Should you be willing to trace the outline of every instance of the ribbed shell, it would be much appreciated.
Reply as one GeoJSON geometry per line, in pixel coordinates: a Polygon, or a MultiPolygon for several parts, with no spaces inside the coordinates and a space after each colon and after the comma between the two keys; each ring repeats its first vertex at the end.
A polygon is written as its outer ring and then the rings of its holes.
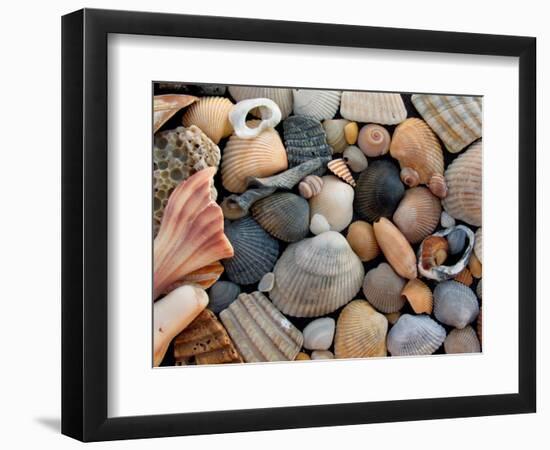
{"type": "Polygon", "coordinates": [[[469,287],[471,286],[473,282],[473,278],[471,272],[466,266],[459,274],[454,277],[454,280],[459,282],[469,287]]]}
{"type": "Polygon", "coordinates": [[[241,292],[240,288],[237,284],[227,281],[217,281],[208,291],[209,300],[208,307],[210,310],[217,314],[228,307],[238,296],[241,292]]]}
{"type": "Polygon", "coordinates": [[[483,263],[482,258],[483,243],[482,242],[482,229],[481,227],[476,231],[475,236],[474,249],[474,253],[480,262],[483,263]]]}
{"type": "Polygon", "coordinates": [[[324,183],[322,178],[316,175],[308,175],[300,182],[298,188],[301,196],[305,198],[305,199],[309,199],[314,196],[319,194],[321,191],[324,183]]]}
{"type": "Polygon", "coordinates": [[[338,318],[335,339],[335,354],[336,358],[353,358],[382,357],[387,355],[386,344],[386,339],[388,327],[388,322],[385,316],[379,313],[367,302],[363,300],[354,300],[343,309],[338,318]]]}
{"type": "Polygon", "coordinates": [[[328,231],[312,238],[308,238],[288,246],[278,261],[274,269],[275,277],[275,285],[270,294],[272,301],[283,313],[299,317],[318,317],[332,312],[350,301],[360,289],[364,275],[364,271],[362,263],[352,250],[343,236],[336,232],[328,231]]]}
{"type": "Polygon", "coordinates": [[[433,292],[434,302],[434,314],[437,320],[447,325],[462,329],[472,322],[476,318],[479,313],[479,305],[476,297],[473,291],[468,287],[456,281],[445,281],[438,284],[433,292]]]}
{"type": "MultiPolygon", "coordinates": [[[[293,95],[291,89],[281,88],[260,87],[248,86],[229,86],[229,92],[231,95],[237,102],[242,100],[256,98],[267,98],[273,100],[280,108],[283,120],[284,119],[289,116],[292,111],[293,105],[293,95]]],[[[256,110],[252,110],[251,113],[257,117],[261,117],[262,111],[260,107],[260,111],[256,110]]]]}
{"type": "Polygon", "coordinates": [[[177,112],[181,109],[191,104],[197,100],[197,97],[187,95],[168,94],[164,95],[158,95],[154,96],[153,108],[154,110],[154,121],[153,132],[155,133],[177,112]]]}
{"type": "Polygon", "coordinates": [[[372,306],[384,313],[390,313],[398,311],[405,305],[405,299],[400,295],[405,285],[406,281],[394,272],[390,265],[386,263],[381,263],[378,267],[371,269],[366,275],[363,284],[363,293],[372,306]]]}
{"type": "Polygon", "coordinates": [[[388,350],[392,356],[402,356],[429,355],[434,353],[441,345],[444,341],[446,336],[446,332],[444,328],[435,321],[426,315],[419,315],[415,316],[408,314],[403,314],[396,323],[390,330],[388,334],[387,343],[388,350]]]}
{"type": "Polygon", "coordinates": [[[379,255],[380,251],[374,232],[372,225],[364,221],[355,221],[349,226],[347,235],[346,237],[351,247],[361,260],[365,262],[369,261],[375,258],[379,255]]]}
{"type": "Polygon", "coordinates": [[[339,159],[334,159],[327,164],[327,168],[335,175],[353,187],[355,187],[356,183],[344,159],[338,158],[339,159]]]}
{"type": "Polygon", "coordinates": [[[474,226],[481,226],[482,220],[482,143],[480,141],[473,144],[462,154],[457,157],[448,167],[445,173],[448,189],[448,193],[446,198],[442,202],[443,207],[450,215],[456,219],[462,220],[474,226]]]}
{"type": "Polygon", "coordinates": [[[377,157],[385,154],[389,151],[391,139],[390,135],[387,129],[377,124],[369,124],[362,127],[358,135],[357,142],[358,146],[366,156],[373,157],[377,157]]]}
{"type": "Polygon", "coordinates": [[[433,296],[431,290],[424,282],[419,279],[412,280],[409,280],[403,289],[401,294],[409,303],[416,314],[426,313],[427,314],[431,314],[433,309],[433,296]]]}
{"type": "Polygon", "coordinates": [[[311,218],[316,214],[320,214],[324,216],[331,226],[331,230],[337,231],[341,231],[349,225],[353,217],[353,210],[354,190],[350,185],[331,175],[323,176],[323,186],[319,194],[309,199],[310,210],[311,218]]]}
{"type": "Polygon", "coordinates": [[[304,89],[294,89],[293,92],[294,105],[293,106],[294,114],[299,115],[303,115],[312,117],[318,120],[332,119],[335,115],[339,108],[341,92],[339,91],[304,89]]]}
{"type": "Polygon", "coordinates": [[[218,144],[221,139],[231,135],[233,128],[229,120],[229,114],[234,105],[229,99],[222,97],[203,97],[189,107],[183,116],[183,126],[188,127],[194,125],[201,129],[214,143],[218,144]]]}
{"type": "Polygon", "coordinates": [[[303,344],[303,334],[285,318],[261,292],[254,292],[250,294],[242,294],[225,310],[220,313],[220,318],[235,344],[239,352],[246,362],[292,361],[296,358],[303,344]]]}
{"type": "Polygon", "coordinates": [[[447,354],[472,353],[479,353],[481,350],[480,342],[474,330],[470,325],[462,329],[452,329],[444,341],[444,349],[447,354]]]}
{"type": "Polygon", "coordinates": [[[249,216],[244,216],[246,217],[230,223],[226,222],[225,229],[225,233],[234,250],[234,256],[222,261],[227,275],[230,280],[241,285],[245,285],[258,282],[264,275],[273,269],[279,253],[279,245],[277,240],[269,235],[256,221],[249,216]]]}
{"type": "Polygon", "coordinates": [[[324,120],[322,124],[326,134],[327,143],[332,147],[333,153],[342,153],[343,151],[348,145],[345,134],[345,128],[350,122],[344,119],[335,119],[331,120],[324,120]]]}
{"type": "Polygon", "coordinates": [[[407,112],[405,106],[400,94],[396,93],[386,93],[343,91],[341,99],[340,112],[343,118],[359,122],[369,122],[387,125],[393,125],[401,122],[407,118],[407,112]]]}

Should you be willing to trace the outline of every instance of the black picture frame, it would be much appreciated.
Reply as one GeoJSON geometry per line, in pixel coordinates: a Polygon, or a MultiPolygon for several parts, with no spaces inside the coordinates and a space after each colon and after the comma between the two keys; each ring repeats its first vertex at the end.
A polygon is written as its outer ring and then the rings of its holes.
{"type": "Polygon", "coordinates": [[[83,441],[91,441],[311,427],[536,412],[536,74],[536,38],[530,37],[462,33],[234,18],[84,9],[62,17],[62,433],[83,441]],[[519,293],[519,380],[518,393],[495,395],[322,405],[111,418],[107,417],[107,316],[107,271],[108,265],[107,232],[107,38],[109,33],[248,41],[489,55],[515,56],[519,58],[519,293]]]}

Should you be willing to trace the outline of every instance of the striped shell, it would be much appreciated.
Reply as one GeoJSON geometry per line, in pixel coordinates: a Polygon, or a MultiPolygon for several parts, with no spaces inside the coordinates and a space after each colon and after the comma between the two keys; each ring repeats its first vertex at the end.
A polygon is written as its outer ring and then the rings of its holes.
{"type": "Polygon", "coordinates": [[[217,314],[230,305],[238,296],[241,292],[239,285],[228,281],[217,281],[208,291],[209,300],[208,307],[210,310],[217,314]]]}
{"type": "Polygon", "coordinates": [[[387,125],[394,125],[399,123],[406,119],[407,113],[405,106],[400,94],[396,93],[385,93],[346,91],[342,93],[340,109],[341,116],[346,119],[361,122],[369,122],[387,125]]]}
{"type": "Polygon", "coordinates": [[[327,167],[332,173],[353,187],[355,187],[356,183],[344,159],[339,158],[328,162],[327,167]]]}
{"type": "Polygon", "coordinates": [[[163,95],[158,95],[154,96],[153,104],[154,116],[153,132],[155,133],[176,113],[181,109],[191,104],[197,100],[197,97],[188,95],[168,94],[163,95]]]}
{"type": "MultiPolygon", "coordinates": [[[[246,99],[263,98],[267,98],[275,102],[279,106],[283,120],[284,119],[289,116],[292,111],[293,103],[292,89],[248,86],[229,86],[229,92],[234,99],[238,102],[246,99]]],[[[257,117],[264,117],[268,114],[261,108],[258,110],[252,110],[251,113],[257,117]]]]}
{"type": "Polygon", "coordinates": [[[387,343],[388,350],[392,356],[400,356],[429,355],[434,353],[441,345],[444,341],[446,336],[446,332],[444,328],[435,321],[426,315],[419,315],[415,316],[408,314],[403,314],[396,323],[390,330],[388,334],[387,343]]]}
{"type": "Polygon", "coordinates": [[[233,127],[229,120],[229,115],[234,105],[229,99],[222,97],[203,97],[189,107],[183,116],[183,126],[188,127],[194,125],[201,129],[214,143],[218,144],[222,138],[230,136],[233,130],[233,127]]]}
{"type": "Polygon", "coordinates": [[[341,231],[349,225],[353,217],[353,209],[354,189],[348,184],[331,175],[323,176],[323,186],[319,194],[309,199],[310,213],[312,218],[316,213],[324,216],[334,231],[341,231]]]}
{"type": "Polygon", "coordinates": [[[316,175],[309,175],[304,178],[299,184],[298,188],[301,196],[305,198],[305,199],[309,199],[314,196],[319,194],[321,191],[324,183],[322,178],[316,175]]]}
{"type": "Polygon", "coordinates": [[[445,353],[449,354],[470,353],[479,353],[481,350],[481,345],[476,332],[470,325],[462,329],[453,329],[447,336],[444,342],[445,353]]]}
{"type": "Polygon", "coordinates": [[[465,327],[473,321],[479,313],[479,306],[478,301],[473,291],[468,287],[456,281],[445,281],[438,284],[433,292],[434,302],[434,314],[437,320],[441,323],[461,329],[465,327]]]}
{"type": "Polygon", "coordinates": [[[390,313],[399,311],[405,305],[405,300],[401,294],[406,281],[394,272],[390,265],[384,262],[378,265],[378,267],[371,269],[366,275],[363,284],[363,292],[366,298],[372,306],[383,313],[390,313]]]}
{"type": "Polygon", "coordinates": [[[421,313],[431,314],[433,309],[433,296],[431,290],[424,282],[419,279],[412,280],[409,280],[403,289],[401,294],[409,303],[416,314],[423,314],[421,313]]]}
{"type": "Polygon", "coordinates": [[[339,108],[341,92],[339,91],[304,89],[293,89],[293,96],[294,104],[293,106],[294,114],[299,115],[309,116],[319,120],[332,119],[335,115],[339,108]]]}
{"type": "Polygon", "coordinates": [[[324,120],[322,124],[326,134],[327,143],[332,147],[333,153],[342,153],[344,149],[349,145],[346,140],[345,131],[346,126],[350,124],[350,122],[344,119],[334,119],[332,120],[324,120]]]}
{"type": "Polygon", "coordinates": [[[380,253],[380,249],[377,242],[372,225],[364,221],[355,221],[349,226],[346,238],[351,247],[360,259],[361,261],[366,262],[376,258],[380,253]]]}
{"type": "Polygon", "coordinates": [[[366,170],[368,166],[368,161],[366,157],[362,151],[358,147],[354,145],[350,145],[345,149],[343,153],[343,157],[346,163],[352,171],[357,173],[366,170]]]}
{"type": "Polygon", "coordinates": [[[481,227],[476,231],[475,235],[474,252],[474,253],[480,262],[481,263],[483,263],[482,258],[483,243],[482,242],[482,229],[481,227]]]}
{"type": "Polygon", "coordinates": [[[362,127],[358,135],[357,144],[364,154],[369,157],[377,157],[385,154],[389,151],[391,139],[390,135],[387,129],[380,125],[376,124],[369,124],[362,127]]]}

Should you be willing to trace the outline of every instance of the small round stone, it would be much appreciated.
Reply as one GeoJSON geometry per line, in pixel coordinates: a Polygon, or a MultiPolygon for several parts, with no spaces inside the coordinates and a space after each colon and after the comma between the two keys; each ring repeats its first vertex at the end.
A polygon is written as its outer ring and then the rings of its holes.
{"type": "Polygon", "coordinates": [[[440,223],[441,221],[441,226],[445,228],[449,228],[455,226],[456,221],[453,217],[449,215],[445,210],[441,214],[440,223]]]}
{"type": "Polygon", "coordinates": [[[335,319],[328,317],[316,319],[309,323],[303,330],[304,342],[303,347],[309,350],[328,350],[332,344],[335,331],[335,319]]]}
{"type": "Polygon", "coordinates": [[[310,225],[310,230],[313,234],[317,235],[330,230],[330,225],[327,220],[323,215],[319,214],[314,214],[311,220],[310,225]]]}
{"type": "Polygon", "coordinates": [[[317,350],[312,352],[311,357],[312,360],[333,359],[334,359],[334,354],[329,351],[317,350]]]}
{"type": "Polygon", "coordinates": [[[258,285],[258,290],[261,292],[270,292],[272,289],[274,285],[275,277],[273,272],[268,272],[263,276],[258,285]]]}
{"type": "Polygon", "coordinates": [[[303,352],[299,352],[295,359],[295,361],[311,360],[309,359],[311,359],[309,355],[307,353],[303,352]]]}

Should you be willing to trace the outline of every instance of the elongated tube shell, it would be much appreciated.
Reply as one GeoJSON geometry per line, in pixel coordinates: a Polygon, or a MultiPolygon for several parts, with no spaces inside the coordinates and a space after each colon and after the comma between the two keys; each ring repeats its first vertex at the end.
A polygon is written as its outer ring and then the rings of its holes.
{"type": "Polygon", "coordinates": [[[229,99],[222,97],[203,97],[189,107],[186,111],[182,119],[184,127],[188,127],[194,125],[201,129],[214,143],[218,144],[222,138],[230,136],[233,130],[232,125],[229,120],[229,114],[234,105],[229,99]]]}
{"type": "Polygon", "coordinates": [[[445,329],[435,321],[426,315],[419,315],[415,316],[408,314],[403,314],[394,326],[389,330],[387,341],[388,350],[392,356],[402,356],[429,355],[434,353],[444,342],[446,335],[445,329]]]}
{"type": "Polygon", "coordinates": [[[385,218],[381,218],[373,224],[374,231],[376,239],[384,255],[396,273],[405,278],[414,280],[417,276],[416,257],[410,244],[396,226],[392,222],[385,218]]]}

